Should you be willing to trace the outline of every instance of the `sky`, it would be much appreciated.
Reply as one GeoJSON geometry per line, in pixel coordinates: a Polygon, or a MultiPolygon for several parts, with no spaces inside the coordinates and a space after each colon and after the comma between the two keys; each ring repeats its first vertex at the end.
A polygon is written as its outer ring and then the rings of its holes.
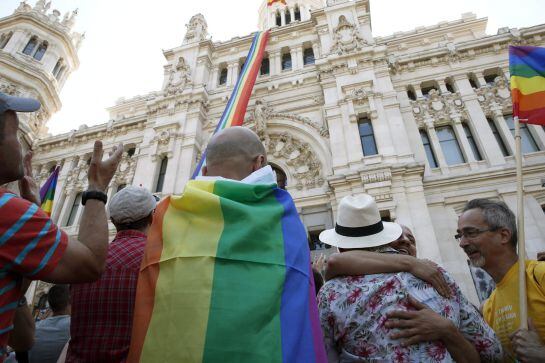
{"type": "MultiPolygon", "coordinates": [[[[54,115],[48,125],[51,134],[65,133],[77,128],[82,124],[93,125],[109,121],[106,107],[113,106],[120,97],[129,98],[160,89],[163,79],[163,66],[167,63],[161,51],[181,45],[185,32],[185,25],[194,14],[202,13],[207,20],[209,33],[214,41],[223,41],[234,37],[247,35],[257,30],[258,10],[262,0],[203,0],[193,1],[171,0],[52,0],[51,9],[58,9],[62,14],[77,8],[79,13],[74,30],[86,34],[79,52],[80,66],[68,79],[61,93],[62,109],[54,115]]],[[[442,21],[459,19],[462,13],[473,12],[479,17],[488,17],[487,33],[494,35],[499,27],[525,27],[545,23],[545,6],[542,0],[459,0],[455,1],[419,0],[371,0],[371,17],[374,36],[383,36],[424,26],[432,25],[442,21]]],[[[21,0],[0,0],[0,17],[10,15],[21,0]]],[[[33,5],[35,0],[26,1],[33,5]]]]}

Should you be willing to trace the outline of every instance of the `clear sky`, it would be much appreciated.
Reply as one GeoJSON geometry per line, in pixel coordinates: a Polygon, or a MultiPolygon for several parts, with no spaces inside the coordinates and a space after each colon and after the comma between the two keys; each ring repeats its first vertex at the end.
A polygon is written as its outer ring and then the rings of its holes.
{"type": "MultiPolygon", "coordinates": [[[[80,12],[74,29],[85,33],[86,37],[79,52],[81,66],[69,78],[61,94],[63,109],[52,117],[48,125],[51,133],[56,134],[69,131],[84,123],[90,125],[108,122],[108,115],[105,108],[115,104],[116,100],[121,97],[127,98],[159,89],[162,85],[164,58],[161,49],[168,49],[181,45],[185,31],[185,25],[193,15],[200,12],[206,17],[212,39],[216,41],[249,34],[257,29],[257,11],[262,0],[201,0],[195,1],[163,0],[53,0],[51,9],[57,9],[63,14],[78,8],[80,12]]],[[[395,32],[413,29],[418,26],[432,25],[444,20],[458,20],[463,12],[474,12],[479,17],[488,17],[488,34],[495,34],[499,27],[523,27],[545,23],[545,0],[459,0],[455,1],[419,0],[371,0],[371,11],[373,32],[375,36],[389,35],[395,32]]],[[[0,17],[11,14],[21,0],[0,0],[0,17]]],[[[30,5],[36,0],[29,0],[30,5]]]]}

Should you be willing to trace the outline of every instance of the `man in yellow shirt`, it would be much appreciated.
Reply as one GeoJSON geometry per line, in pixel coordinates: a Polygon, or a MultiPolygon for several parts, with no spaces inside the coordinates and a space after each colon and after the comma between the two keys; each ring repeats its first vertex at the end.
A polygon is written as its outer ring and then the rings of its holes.
{"type": "Polygon", "coordinates": [[[519,330],[520,322],[518,295],[518,268],[517,243],[517,230],[515,216],[505,203],[484,199],[476,199],[467,203],[458,221],[457,240],[468,256],[473,266],[480,267],[487,271],[497,284],[496,288],[483,306],[483,314],[486,321],[494,330],[500,339],[506,355],[506,361],[513,361],[517,359],[522,362],[545,362],[545,263],[532,260],[526,261],[526,275],[528,312],[530,320],[529,330],[519,330]]]}

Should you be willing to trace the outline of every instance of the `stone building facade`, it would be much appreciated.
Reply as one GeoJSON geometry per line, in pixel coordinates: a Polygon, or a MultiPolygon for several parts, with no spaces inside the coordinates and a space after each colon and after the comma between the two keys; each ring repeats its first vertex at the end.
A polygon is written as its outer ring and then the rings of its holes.
{"type": "MultiPolygon", "coordinates": [[[[375,197],[385,219],[396,220],[413,228],[417,239],[419,255],[442,264],[456,278],[471,301],[478,302],[478,297],[465,255],[454,239],[458,215],[465,202],[475,197],[500,198],[516,211],[516,193],[513,128],[508,80],[508,44],[545,45],[545,24],[521,29],[501,28],[494,34],[485,34],[487,20],[469,13],[456,20],[382,37],[373,37],[369,0],[288,0],[268,7],[263,0],[259,10],[259,28],[272,30],[267,52],[251,98],[245,123],[259,134],[268,149],[270,163],[287,177],[287,187],[314,242],[322,229],[333,228],[337,206],[341,198],[349,194],[368,193],[375,197]]],[[[128,99],[121,99],[109,109],[110,121],[96,126],[85,126],[66,134],[44,137],[36,142],[35,172],[43,183],[53,166],[61,165],[53,218],[71,234],[75,234],[82,209],[79,205],[81,193],[86,187],[86,170],[94,140],[102,139],[107,149],[122,141],[126,145],[123,160],[109,190],[110,197],[125,185],[142,185],[160,196],[182,192],[220,117],[247,55],[252,38],[252,34],[217,43],[210,39],[205,18],[199,14],[190,19],[184,39],[179,46],[165,51],[164,82],[161,90],[128,99]]],[[[529,124],[523,128],[526,224],[528,256],[533,259],[537,252],[545,249],[545,129],[529,124]]],[[[77,67],[77,54],[62,57],[68,63],[67,73],[77,67]]],[[[12,49],[20,52],[25,42],[22,37],[12,49]]],[[[4,31],[5,19],[0,19],[0,33],[4,31]]],[[[47,89],[36,88],[39,96],[47,89]]],[[[0,60],[6,56],[0,49],[0,60]]]]}

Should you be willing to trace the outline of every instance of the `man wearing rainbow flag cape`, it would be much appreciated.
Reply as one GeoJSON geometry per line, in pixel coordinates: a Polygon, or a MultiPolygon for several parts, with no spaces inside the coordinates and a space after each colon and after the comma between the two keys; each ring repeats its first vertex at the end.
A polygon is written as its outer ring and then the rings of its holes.
{"type": "Polygon", "coordinates": [[[306,234],[290,195],[276,186],[274,173],[268,164],[265,149],[256,134],[246,128],[232,127],[219,132],[211,139],[207,149],[207,160],[201,176],[187,184],[182,195],[167,197],[157,207],[149,234],[138,283],[132,338],[128,362],[327,362],[318,316],[306,234]]]}

